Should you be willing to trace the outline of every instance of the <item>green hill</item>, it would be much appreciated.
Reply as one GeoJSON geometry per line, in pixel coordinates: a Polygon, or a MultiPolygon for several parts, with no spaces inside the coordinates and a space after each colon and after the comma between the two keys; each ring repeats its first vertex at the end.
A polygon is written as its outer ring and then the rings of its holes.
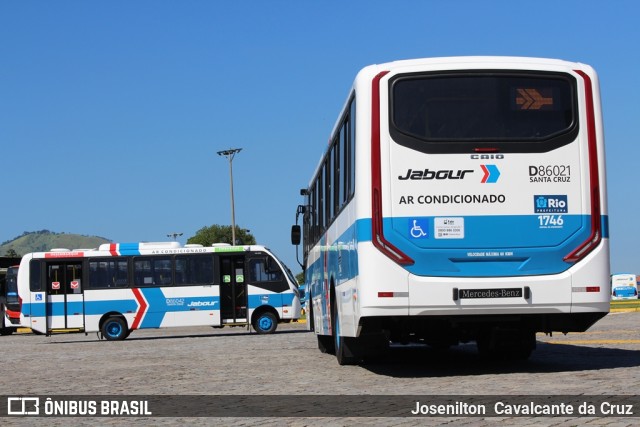
{"type": "Polygon", "coordinates": [[[8,251],[13,250],[19,256],[32,252],[46,251],[55,248],[65,248],[69,249],[88,248],[96,248],[101,244],[110,242],[110,240],[102,237],[94,236],[89,236],[67,233],[58,233],[47,230],[42,230],[35,232],[26,232],[22,235],[12,240],[5,242],[0,245],[0,256],[7,256],[8,251]]]}

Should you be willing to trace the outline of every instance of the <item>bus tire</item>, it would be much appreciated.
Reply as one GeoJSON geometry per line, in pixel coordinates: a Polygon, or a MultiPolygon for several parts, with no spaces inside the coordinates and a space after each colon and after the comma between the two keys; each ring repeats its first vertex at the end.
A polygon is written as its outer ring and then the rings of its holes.
{"type": "Polygon", "coordinates": [[[341,331],[337,305],[334,300],[332,306],[332,319],[335,354],[339,365],[354,365],[360,362],[361,359],[359,353],[358,338],[354,337],[345,337],[341,336],[341,331]]]}
{"type": "Polygon", "coordinates": [[[271,311],[265,311],[256,316],[253,322],[253,327],[255,331],[259,334],[269,334],[275,332],[278,323],[277,318],[271,311]]]}
{"type": "Polygon", "coordinates": [[[536,335],[535,331],[522,331],[515,344],[507,353],[506,356],[508,360],[527,360],[530,356],[533,351],[536,347],[536,335]]]}
{"type": "Polygon", "coordinates": [[[320,335],[316,335],[317,339],[318,347],[321,353],[328,354],[335,354],[334,340],[332,336],[320,335]]]}
{"type": "Polygon", "coordinates": [[[487,360],[504,360],[508,361],[527,360],[536,347],[536,336],[535,331],[523,330],[502,330],[496,327],[496,329],[485,331],[477,338],[477,347],[481,357],[487,360]]]}
{"type": "Polygon", "coordinates": [[[6,327],[4,313],[0,313],[1,316],[2,314],[0,329],[0,335],[4,336],[5,335],[9,335],[13,333],[14,332],[14,328],[10,327],[6,327]]]}
{"type": "Polygon", "coordinates": [[[126,320],[121,317],[117,316],[111,316],[106,319],[102,325],[101,330],[103,336],[106,340],[110,341],[114,341],[123,340],[129,335],[129,331],[127,325],[126,320]]]}

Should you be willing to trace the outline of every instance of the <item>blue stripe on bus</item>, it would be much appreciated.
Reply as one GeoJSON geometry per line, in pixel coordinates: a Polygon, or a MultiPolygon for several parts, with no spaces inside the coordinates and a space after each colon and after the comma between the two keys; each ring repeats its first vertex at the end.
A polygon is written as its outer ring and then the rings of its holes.
{"type": "MultiPolygon", "coordinates": [[[[547,247],[559,245],[576,246],[586,240],[590,233],[591,219],[590,215],[541,215],[488,216],[432,217],[407,217],[385,218],[383,225],[386,239],[401,239],[409,241],[412,245],[424,248],[459,248],[463,249],[474,248],[515,247],[547,247]],[[462,218],[464,222],[462,229],[464,237],[444,239],[434,235],[436,230],[435,223],[436,218],[443,220],[447,218],[462,218]],[[424,233],[419,232],[412,234],[411,230],[417,226],[419,231],[424,228],[424,233]]],[[[608,238],[608,221],[603,218],[602,227],[604,236],[608,238]]]]}
{"type": "MultiPolygon", "coordinates": [[[[561,226],[541,228],[539,215],[502,216],[464,216],[464,239],[434,239],[434,217],[384,218],[383,225],[386,239],[414,260],[415,264],[404,268],[415,275],[443,277],[504,276],[517,276],[561,273],[573,265],[562,261],[564,257],[589,237],[590,231],[590,215],[569,215],[563,214],[561,226]],[[414,219],[420,224],[424,224],[426,235],[421,238],[411,238],[410,231],[414,219]]],[[[312,277],[323,277],[324,256],[328,256],[327,264],[329,269],[337,260],[332,256],[340,256],[342,265],[337,278],[338,282],[355,277],[358,273],[357,254],[354,249],[359,243],[372,241],[371,218],[359,219],[336,240],[339,244],[329,242],[330,250],[322,253],[319,259],[308,270],[306,283],[312,283],[312,277]]],[[[601,221],[603,238],[609,238],[609,225],[608,216],[604,215],[601,221]]]]}
{"type": "MultiPolygon", "coordinates": [[[[220,300],[218,296],[169,297],[167,299],[159,288],[140,289],[147,301],[148,306],[140,328],[159,328],[165,314],[171,312],[185,312],[197,310],[220,310],[220,300]]],[[[66,313],[83,313],[87,315],[100,315],[110,312],[118,312],[123,314],[137,312],[138,304],[135,298],[130,299],[68,302],[66,313]]],[[[65,303],[61,301],[46,303],[25,303],[22,307],[22,313],[34,317],[45,317],[48,308],[51,316],[65,316],[65,303]]]]}
{"type": "Polygon", "coordinates": [[[135,299],[119,300],[95,301],[85,301],[85,315],[99,315],[111,312],[118,312],[123,314],[136,312],[138,309],[138,305],[135,299]]]}
{"type": "Polygon", "coordinates": [[[264,294],[252,294],[248,296],[248,305],[249,309],[254,309],[259,307],[263,305],[267,305],[271,306],[275,308],[281,308],[285,306],[292,306],[294,299],[295,295],[291,292],[284,292],[286,293],[264,294]]]}
{"type": "Polygon", "coordinates": [[[118,246],[118,250],[121,256],[122,255],[140,255],[139,247],[139,243],[120,243],[118,246]]]}
{"type": "Polygon", "coordinates": [[[219,297],[203,295],[202,296],[182,297],[178,296],[174,297],[166,297],[161,288],[139,288],[147,302],[148,306],[145,315],[139,328],[159,328],[164,318],[165,314],[173,312],[179,312],[197,310],[220,310],[220,302],[219,297]]]}
{"type": "Polygon", "coordinates": [[[293,293],[287,294],[276,293],[274,294],[252,294],[248,296],[248,309],[255,309],[263,305],[268,305],[277,308],[281,308],[283,304],[291,306],[293,299],[293,293]]]}
{"type": "Polygon", "coordinates": [[[45,316],[46,312],[44,303],[29,303],[23,301],[21,309],[21,314],[25,316],[38,317],[45,316]]]}

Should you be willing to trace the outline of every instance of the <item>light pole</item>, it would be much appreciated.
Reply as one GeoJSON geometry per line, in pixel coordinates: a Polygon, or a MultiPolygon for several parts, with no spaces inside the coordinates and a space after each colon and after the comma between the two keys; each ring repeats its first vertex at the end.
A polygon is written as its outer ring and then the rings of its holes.
{"type": "Polygon", "coordinates": [[[171,233],[166,235],[168,236],[166,237],[173,238],[174,241],[176,241],[177,237],[179,237],[183,235],[183,233],[171,233]]]}
{"type": "Polygon", "coordinates": [[[227,157],[229,161],[230,181],[231,208],[232,230],[232,245],[235,245],[236,240],[235,237],[235,217],[234,198],[233,183],[232,162],[235,155],[243,149],[241,148],[236,148],[216,152],[218,155],[227,157]]]}

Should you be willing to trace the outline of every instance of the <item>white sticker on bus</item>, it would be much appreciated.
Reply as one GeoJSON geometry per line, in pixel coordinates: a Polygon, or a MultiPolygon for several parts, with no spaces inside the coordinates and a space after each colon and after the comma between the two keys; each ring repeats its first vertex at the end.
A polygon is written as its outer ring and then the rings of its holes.
{"type": "Polygon", "coordinates": [[[439,239],[464,239],[465,234],[464,225],[464,218],[460,217],[442,217],[434,219],[434,238],[439,239]]]}

